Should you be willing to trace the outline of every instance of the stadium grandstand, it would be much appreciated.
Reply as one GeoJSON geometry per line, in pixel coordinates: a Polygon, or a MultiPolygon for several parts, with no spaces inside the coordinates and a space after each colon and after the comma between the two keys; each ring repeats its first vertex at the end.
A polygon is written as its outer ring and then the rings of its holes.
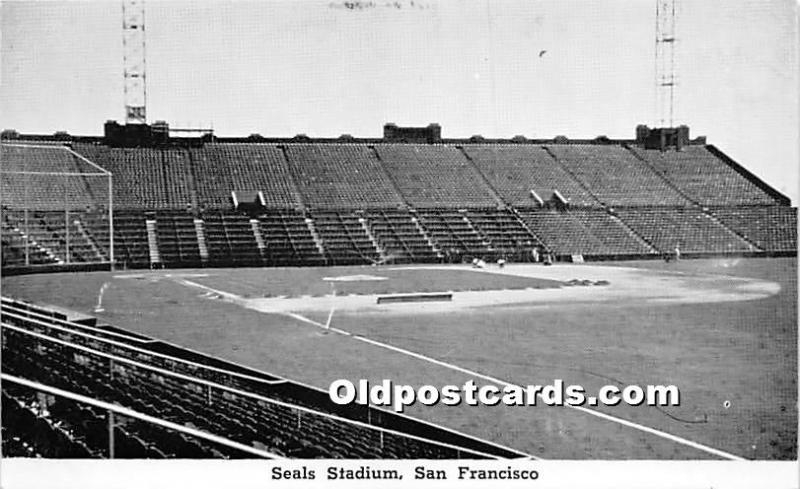
{"type": "MultiPolygon", "coordinates": [[[[785,197],[701,138],[664,144],[651,135],[662,129],[638,128],[635,140],[610,140],[441,138],[438,125],[407,129],[387,124],[383,139],[233,138],[178,139],[130,146],[106,137],[39,136],[5,133],[0,150],[2,169],[2,275],[68,271],[232,267],[311,267],[349,265],[467,263],[474,259],[531,262],[547,253],[557,261],[660,259],[680,251],[681,257],[761,257],[796,256],[796,210],[785,197]]],[[[3,454],[55,458],[520,458],[528,453],[375,407],[334,405],[323,390],[204,354],[71,311],[3,297],[3,454]]]]}
{"type": "Polygon", "coordinates": [[[756,257],[796,254],[796,211],[786,198],[700,137],[680,147],[646,148],[643,139],[616,140],[459,140],[437,138],[426,128],[418,128],[424,142],[392,137],[388,127],[383,140],[344,140],[270,139],[256,143],[245,140],[213,139],[200,145],[164,144],[154,147],[115,148],[103,138],[78,137],[56,143],[32,136],[3,142],[3,269],[8,273],[46,266],[110,263],[112,254],[116,268],[157,268],[216,266],[306,266],[387,263],[428,263],[477,258],[528,261],[533,248],[552,253],[557,260],[604,260],[661,257],[679,248],[683,256],[747,255],[756,257]],[[111,175],[113,204],[101,174],[85,171],[90,164],[111,175]]]}

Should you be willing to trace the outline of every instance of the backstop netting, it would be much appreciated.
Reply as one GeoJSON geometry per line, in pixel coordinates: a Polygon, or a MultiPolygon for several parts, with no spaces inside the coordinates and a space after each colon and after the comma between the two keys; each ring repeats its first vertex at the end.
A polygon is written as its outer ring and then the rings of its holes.
{"type": "Polygon", "coordinates": [[[45,265],[99,264],[113,262],[112,174],[63,145],[1,143],[0,148],[0,205],[2,209],[0,232],[2,239],[2,267],[45,265]]]}

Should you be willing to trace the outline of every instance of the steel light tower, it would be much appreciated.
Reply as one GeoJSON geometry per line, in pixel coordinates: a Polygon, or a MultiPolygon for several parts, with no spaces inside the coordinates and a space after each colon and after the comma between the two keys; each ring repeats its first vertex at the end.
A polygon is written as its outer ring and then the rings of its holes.
{"type": "Polygon", "coordinates": [[[677,0],[656,0],[656,28],[655,41],[656,123],[656,127],[673,127],[674,121],[675,87],[677,83],[676,76],[675,55],[676,33],[676,6],[677,0]]]}
{"type": "Polygon", "coordinates": [[[122,0],[123,22],[123,45],[124,79],[125,117],[126,124],[146,124],[146,78],[145,43],[145,0],[122,0]]]}

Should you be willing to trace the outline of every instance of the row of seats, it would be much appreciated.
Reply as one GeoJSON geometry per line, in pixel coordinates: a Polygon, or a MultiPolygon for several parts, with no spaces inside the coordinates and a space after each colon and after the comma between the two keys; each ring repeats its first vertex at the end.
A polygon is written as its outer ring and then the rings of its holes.
{"type": "Polygon", "coordinates": [[[75,143],[75,150],[113,174],[113,195],[115,208],[155,209],[183,208],[192,203],[191,174],[187,154],[181,149],[127,148],[112,148],[100,145],[75,143]]]}
{"type": "Polygon", "coordinates": [[[1,144],[0,149],[0,161],[2,165],[0,176],[0,198],[3,206],[20,209],[43,210],[67,209],[74,210],[94,206],[98,202],[107,204],[108,177],[86,175],[100,172],[62,146],[20,146],[1,144]]]}
{"type": "Polygon", "coordinates": [[[547,148],[555,156],[559,164],[570,171],[573,176],[581,182],[601,204],[619,206],[647,206],[655,204],[669,206],[686,206],[692,204],[626,148],[618,146],[576,145],[552,145],[547,148]]]}
{"type": "Polygon", "coordinates": [[[264,242],[264,264],[271,266],[324,265],[326,261],[314,239],[305,217],[302,213],[295,211],[289,211],[277,212],[273,211],[259,216],[258,223],[262,238],[264,242]]]}
{"type": "Polygon", "coordinates": [[[397,206],[403,204],[403,200],[384,170],[373,149],[363,145],[343,144],[293,144],[285,146],[289,167],[303,197],[304,204],[312,208],[363,208],[373,206],[378,202],[382,206],[397,206]]]}
{"type": "Polygon", "coordinates": [[[352,213],[342,212],[313,212],[309,216],[313,222],[313,226],[321,239],[328,259],[328,263],[334,265],[341,265],[371,263],[379,262],[380,258],[377,245],[367,233],[367,228],[364,218],[352,213]]]}
{"type": "Polygon", "coordinates": [[[755,206],[751,207],[718,207],[710,211],[722,222],[739,234],[747,238],[763,250],[784,251],[792,252],[797,250],[797,209],[783,206],[755,206]]]}
{"type": "Polygon", "coordinates": [[[371,233],[380,244],[385,258],[394,263],[428,263],[440,261],[441,256],[434,248],[434,244],[423,234],[421,225],[416,217],[406,210],[393,209],[385,210],[368,210],[363,213],[371,233]]]}
{"type": "Polygon", "coordinates": [[[81,214],[73,212],[55,211],[31,211],[26,214],[20,211],[4,211],[2,217],[4,231],[9,230],[12,236],[21,241],[23,246],[27,236],[29,249],[47,256],[50,263],[88,263],[106,261],[109,260],[101,248],[95,245],[90,235],[91,231],[86,229],[80,221],[81,214]]]}
{"type": "Polygon", "coordinates": [[[739,205],[772,205],[776,203],[774,199],[703,146],[689,146],[680,151],[669,151],[647,150],[640,148],[630,148],[633,152],[646,161],[657,171],[693,200],[702,205],[712,206],[739,205]]]}
{"type": "Polygon", "coordinates": [[[598,206],[598,201],[588,192],[568,173],[557,163],[544,147],[528,145],[466,145],[462,148],[481,172],[507,203],[517,206],[530,206],[538,204],[530,191],[534,191],[542,200],[550,200],[556,190],[573,205],[588,206],[598,206]]]}
{"type": "MultiPolygon", "coordinates": [[[[774,205],[776,200],[704,146],[688,146],[680,151],[661,151],[616,145],[561,144],[535,145],[314,144],[306,143],[268,144],[216,143],[197,148],[111,148],[99,144],[73,143],[75,151],[114,174],[114,200],[117,208],[150,209],[220,208],[229,206],[232,192],[261,192],[268,208],[293,209],[304,205],[312,209],[390,207],[476,207],[497,205],[497,199],[514,206],[529,206],[537,203],[532,191],[546,202],[557,191],[574,206],[689,206],[694,202],[704,205],[774,205]]],[[[4,205],[41,210],[107,205],[107,178],[79,174],[99,171],[62,146],[38,147],[1,144],[4,169],[1,180],[4,205]],[[13,171],[68,172],[71,176],[18,174],[13,171]]]]}
{"type": "MultiPolygon", "coordinates": [[[[47,326],[47,318],[39,318],[39,322],[8,314],[11,324],[45,335],[36,339],[12,327],[3,328],[3,371],[7,373],[122,406],[180,424],[190,426],[281,455],[297,458],[458,458],[465,455],[457,449],[412,439],[400,434],[392,435],[369,428],[246,395],[231,392],[219,386],[211,386],[123,362],[110,362],[92,351],[102,351],[126,358],[135,358],[138,363],[150,364],[156,357],[106,342],[94,334],[90,337],[70,333],[75,329],[86,330],[54,319],[66,331],[47,326]],[[73,343],[90,349],[74,348],[73,343]],[[48,336],[60,341],[48,341],[48,336]]],[[[160,458],[167,456],[242,457],[238,450],[204,442],[194,447],[170,448],[162,428],[131,419],[119,422],[122,451],[134,457],[160,458]]],[[[102,456],[107,442],[106,432],[90,428],[101,416],[81,409],[79,413],[62,403],[47,400],[42,407],[75,440],[79,440],[93,456],[102,456]]],[[[170,360],[161,358],[154,365],[170,370],[170,365],[180,367],[183,362],[177,358],[170,360]]],[[[20,310],[20,304],[3,300],[4,312],[20,310]]],[[[454,437],[447,432],[435,433],[435,429],[427,426],[431,436],[454,437]]],[[[385,413],[378,417],[389,424],[395,416],[385,413]]],[[[318,401],[333,405],[326,396],[319,394],[318,401]]],[[[228,374],[217,376],[230,382],[235,376],[228,374]]],[[[11,396],[13,389],[4,383],[3,390],[11,396]]],[[[397,418],[402,424],[414,423],[406,418],[397,418]]],[[[179,372],[190,375],[185,366],[179,372]]],[[[390,426],[396,431],[403,431],[399,426],[390,426]]],[[[496,447],[490,450],[504,452],[496,447]]]]}
{"type": "MultiPolygon", "coordinates": [[[[599,209],[577,208],[563,210],[534,208],[506,209],[489,208],[404,210],[400,209],[353,211],[348,210],[303,212],[298,210],[268,211],[254,218],[230,212],[208,211],[196,221],[194,215],[178,211],[115,211],[114,234],[115,261],[124,268],[208,266],[311,266],[344,264],[458,262],[472,256],[526,261],[533,247],[547,248],[559,255],[641,256],[672,251],[676,245],[688,252],[734,252],[751,251],[790,252],[796,250],[796,209],[782,206],[747,206],[743,207],[718,207],[705,211],[690,207],[660,208],[621,207],[610,212],[599,209]],[[154,237],[159,256],[151,256],[147,220],[153,220],[154,237]]],[[[29,212],[26,235],[23,214],[18,211],[3,212],[3,267],[24,266],[27,241],[28,264],[67,264],[66,231],[64,212],[29,212]]],[[[69,216],[69,263],[106,262],[109,257],[109,230],[107,214],[73,212],[69,216]]]]}
{"type": "Polygon", "coordinates": [[[24,234],[16,224],[10,224],[4,217],[0,223],[0,241],[2,244],[2,267],[20,267],[28,265],[45,265],[58,263],[58,258],[44,248],[33,242],[26,239],[24,234]]]}
{"type": "Polygon", "coordinates": [[[541,211],[537,210],[519,210],[520,216],[530,229],[534,232],[536,236],[547,248],[560,255],[589,255],[596,254],[600,255],[611,254],[600,239],[591,232],[574,216],[554,210],[541,211]]]}
{"type": "Polygon", "coordinates": [[[407,203],[415,207],[490,206],[498,204],[491,189],[487,186],[480,174],[461,151],[456,147],[444,145],[434,145],[381,144],[374,147],[377,154],[387,172],[407,203]]]}
{"type": "Polygon", "coordinates": [[[489,244],[477,232],[464,213],[457,211],[448,211],[421,211],[417,213],[420,222],[434,242],[438,251],[444,255],[446,261],[462,261],[457,257],[470,256],[485,256],[490,253],[489,244]]]}
{"type": "Polygon", "coordinates": [[[279,208],[293,208],[300,204],[298,192],[282,151],[274,145],[246,144],[209,144],[199,148],[193,148],[188,151],[192,162],[198,201],[201,206],[216,207],[229,206],[231,191],[262,191],[267,206],[279,208]]]}
{"type": "Polygon", "coordinates": [[[660,250],[666,252],[670,252],[678,246],[681,252],[704,253],[747,252],[756,250],[752,245],[726,228],[716,220],[697,209],[685,208],[673,209],[618,209],[618,216],[648,242],[660,250]]]}

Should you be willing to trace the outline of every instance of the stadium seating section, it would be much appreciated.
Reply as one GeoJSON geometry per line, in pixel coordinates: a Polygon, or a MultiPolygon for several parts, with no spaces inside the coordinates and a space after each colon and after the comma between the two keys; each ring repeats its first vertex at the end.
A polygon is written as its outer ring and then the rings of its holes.
{"type": "Polygon", "coordinates": [[[302,144],[285,145],[285,150],[292,174],[302,194],[305,205],[315,208],[348,208],[363,209],[379,203],[382,207],[403,206],[403,200],[384,170],[373,149],[363,145],[334,144],[326,145],[302,144]]]}
{"type": "Polygon", "coordinates": [[[530,145],[464,145],[464,151],[506,202],[516,206],[528,206],[537,204],[530,191],[534,191],[543,201],[549,201],[556,190],[572,204],[580,206],[598,206],[598,202],[586,189],[558,164],[551,154],[543,147],[530,145]]]}
{"type": "Polygon", "coordinates": [[[498,203],[494,196],[490,187],[485,183],[480,174],[461,151],[457,147],[441,145],[384,144],[374,146],[376,153],[407,203],[412,206],[422,208],[482,206],[492,206],[498,203]]]}
{"type": "Polygon", "coordinates": [[[632,153],[622,146],[576,145],[552,145],[547,148],[556,156],[556,160],[587,188],[600,203],[610,206],[646,206],[655,204],[678,206],[690,203],[655,172],[636,158],[632,153]]]}
{"type": "MultiPolygon", "coordinates": [[[[113,148],[87,138],[68,144],[0,144],[0,231],[3,272],[46,271],[114,264],[119,268],[148,268],[257,266],[312,266],[397,263],[462,263],[478,258],[531,261],[534,249],[553,253],[557,259],[621,259],[663,256],[679,248],[682,255],[796,255],[797,212],[786,199],[711,146],[693,144],[679,150],[647,150],[622,142],[536,144],[532,142],[426,144],[374,142],[214,142],[199,147],[113,148]],[[108,171],[113,175],[113,203],[108,195],[108,171]]],[[[3,298],[2,372],[35,384],[2,380],[2,451],[5,456],[60,458],[109,458],[110,425],[116,458],[253,458],[237,444],[274,455],[297,458],[455,458],[516,457],[520,454],[409,418],[362,405],[337,405],[322,391],[103,324],[69,322],[63,313],[3,298]],[[115,415],[110,423],[109,403],[134,411],[115,415]],[[223,438],[224,444],[197,435],[196,430],[223,438]]]]}
{"type": "MultiPolygon", "coordinates": [[[[327,393],[145,338],[105,325],[72,323],[60,318],[57,312],[3,298],[2,373],[102,402],[113,404],[177,425],[189,427],[276,455],[295,458],[461,458],[516,457],[521,454],[383,410],[361,405],[341,406],[330,401],[327,393]]],[[[6,456],[65,458],[110,457],[107,409],[69,397],[3,380],[3,451],[6,456]]],[[[211,441],[124,413],[113,416],[114,458],[239,458],[254,456],[235,447],[211,441]]]]}
{"type": "Polygon", "coordinates": [[[776,193],[711,146],[690,145],[679,150],[647,150],[625,142],[587,143],[489,143],[429,144],[370,142],[288,142],[280,143],[227,142],[206,144],[200,147],[112,148],[96,142],[39,145],[2,144],[3,268],[109,262],[112,231],[108,214],[107,178],[97,176],[101,168],[113,173],[113,258],[119,267],[298,266],[391,263],[460,262],[474,258],[528,260],[532,248],[553,252],[559,259],[574,255],[603,259],[660,256],[679,247],[684,254],[796,254],[796,210],[776,193]],[[233,207],[232,194],[249,198],[260,193],[264,200],[241,212],[233,207]]]}
{"type": "Polygon", "coordinates": [[[702,205],[749,205],[753,204],[774,205],[776,201],[748,179],[744,177],[722,159],[717,157],[703,146],[689,146],[680,151],[669,151],[647,150],[636,148],[630,148],[656,171],[662,175],[691,200],[702,205]]]}

